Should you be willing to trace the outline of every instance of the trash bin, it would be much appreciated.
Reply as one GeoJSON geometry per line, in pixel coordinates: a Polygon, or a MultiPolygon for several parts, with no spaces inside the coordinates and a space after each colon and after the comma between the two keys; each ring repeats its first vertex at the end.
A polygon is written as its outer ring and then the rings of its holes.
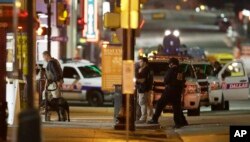
{"type": "Polygon", "coordinates": [[[121,110],[122,102],[122,85],[116,84],[118,85],[113,85],[115,86],[114,99],[114,122],[117,122],[117,118],[119,114],[120,108],[121,110]]]}

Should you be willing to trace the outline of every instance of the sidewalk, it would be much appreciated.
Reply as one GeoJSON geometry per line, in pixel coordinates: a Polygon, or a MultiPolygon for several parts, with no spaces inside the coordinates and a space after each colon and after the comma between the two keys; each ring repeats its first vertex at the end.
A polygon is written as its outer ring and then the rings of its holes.
{"type": "MultiPolygon", "coordinates": [[[[222,112],[204,113],[199,117],[187,117],[188,121],[190,125],[176,130],[171,127],[174,125],[172,114],[164,114],[160,119],[161,127],[152,126],[145,124],[137,125],[136,132],[129,132],[129,141],[136,142],[145,142],[143,141],[154,142],[198,142],[202,141],[209,142],[229,142],[229,125],[249,124],[250,115],[248,111],[242,111],[240,115],[233,111],[229,112],[222,112]],[[244,114],[245,119],[241,119],[243,116],[244,114]]],[[[114,122],[112,114],[112,108],[101,108],[101,110],[97,110],[90,108],[84,108],[84,112],[79,108],[73,108],[73,110],[71,122],[64,122],[52,121],[57,119],[54,117],[51,121],[42,123],[42,134],[43,142],[125,142],[127,138],[126,131],[119,131],[113,129],[114,122]],[[98,113],[95,111],[101,111],[98,113]]],[[[12,126],[14,127],[9,127],[8,134],[8,141],[14,141],[16,137],[15,133],[17,126],[12,126]]]]}
{"type": "MultiPolygon", "coordinates": [[[[44,142],[125,142],[127,139],[126,131],[119,131],[113,129],[113,123],[106,121],[94,121],[89,120],[89,121],[83,123],[73,122],[49,122],[43,123],[42,128],[42,137],[44,142]]],[[[144,126],[150,126],[146,124],[140,124],[145,128],[138,128],[133,132],[129,132],[129,141],[134,142],[200,142],[201,140],[207,142],[229,142],[228,130],[228,125],[206,124],[192,124],[186,127],[181,128],[176,130],[171,128],[169,124],[166,126],[160,128],[146,127],[144,126]]],[[[13,142],[15,139],[15,132],[17,127],[9,127],[8,140],[13,142]]]]}
{"type": "MultiPolygon", "coordinates": [[[[92,129],[94,128],[74,127],[75,126],[68,127],[58,126],[52,125],[50,126],[46,125],[42,127],[43,138],[44,142],[122,142],[127,140],[126,131],[119,131],[115,130],[112,128],[98,128],[92,129]]],[[[165,131],[161,130],[145,130],[139,129],[141,130],[137,130],[134,132],[129,132],[129,141],[134,142],[132,141],[139,142],[145,142],[164,141],[172,141],[179,142],[178,138],[170,138],[168,139],[166,134],[165,131]]],[[[10,127],[12,128],[9,128],[8,140],[11,141],[15,140],[14,133],[15,135],[15,127],[10,127]]]]}

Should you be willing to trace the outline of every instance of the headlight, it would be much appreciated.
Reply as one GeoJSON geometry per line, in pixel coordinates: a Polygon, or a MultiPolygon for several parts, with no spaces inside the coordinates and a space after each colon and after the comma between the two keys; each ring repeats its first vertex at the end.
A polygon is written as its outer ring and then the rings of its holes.
{"type": "Polygon", "coordinates": [[[165,36],[167,36],[171,34],[171,31],[170,30],[166,30],[165,32],[165,36]]]}
{"type": "Polygon", "coordinates": [[[221,87],[219,83],[220,82],[213,82],[211,83],[210,84],[210,89],[212,90],[216,90],[221,89],[221,87]]]}
{"type": "Polygon", "coordinates": [[[173,33],[174,36],[179,37],[180,33],[178,30],[175,30],[173,33]]]}

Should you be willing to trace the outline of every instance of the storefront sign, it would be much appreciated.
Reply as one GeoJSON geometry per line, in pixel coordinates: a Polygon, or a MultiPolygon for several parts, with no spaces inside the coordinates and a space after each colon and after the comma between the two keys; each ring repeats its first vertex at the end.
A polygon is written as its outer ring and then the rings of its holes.
{"type": "Polygon", "coordinates": [[[97,23],[98,25],[97,20],[98,16],[97,9],[97,0],[86,0],[84,12],[85,16],[84,16],[86,24],[85,25],[83,33],[83,36],[87,38],[87,41],[91,42],[95,42],[98,41],[99,31],[98,33],[97,23]]]}

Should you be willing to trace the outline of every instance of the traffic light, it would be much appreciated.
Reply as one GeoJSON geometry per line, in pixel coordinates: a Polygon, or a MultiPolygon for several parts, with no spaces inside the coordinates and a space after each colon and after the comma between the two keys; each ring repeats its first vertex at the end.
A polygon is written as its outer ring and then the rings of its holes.
{"type": "Polygon", "coordinates": [[[57,2],[56,12],[57,20],[57,26],[60,27],[67,25],[68,25],[68,23],[69,13],[67,8],[67,4],[65,4],[62,2],[57,2]]]}
{"type": "Polygon", "coordinates": [[[42,36],[47,35],[47,27],[42,26],[38,28],[36,32],[38,34],[36,35],[42,36]]]}
{"type": "Polygon", "coordinates": [[[84,18],[80,17],[78,17],[77,20],[77,31],[82,32],[82,30],[84,29],[85,21],[84,23],[84,18]]]}

